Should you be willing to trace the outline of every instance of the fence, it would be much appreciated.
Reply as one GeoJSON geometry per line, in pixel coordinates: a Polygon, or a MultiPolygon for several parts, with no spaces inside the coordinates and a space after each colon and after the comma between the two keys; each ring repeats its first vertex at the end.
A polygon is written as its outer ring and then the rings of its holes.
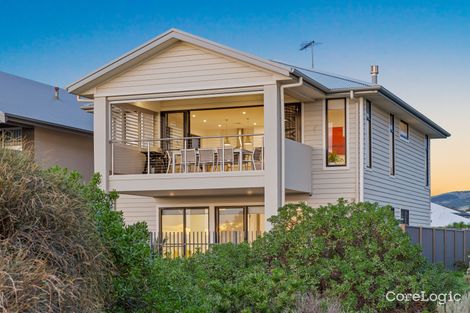
{"type": "Polygon", "coordinates": [[[262,235],[262,232],[256,231],[224,231],[214,232],[203,231],[199,232],[166,232],[164,233],[150,232],[150,244],[153,251],[167,257],[179,257],[190,256],[198,252],[206,252],[213,244],[228,243],[232,243],[237,244],[243,242],[248,242],[250,243],[262,235]]]}
{"type": "Polygon", "coordinates": [[[464,230],[424,227],[401,225],[404,230],[410,237],[412,242],[421,247],[423,256],[431,263],[442,263],[447,269],[452,269],[459,263],[468,264],[469,260],[470,246],[470,229],[464,230]]]}
{"type": "MultiPolygon", "coordinates": [[[[442,263],[447,269],[453,269],[457,263],[468,264],[469,260],[470,246],[470,230],[464,230],[424,227],[401,225],[402,229],[408,234],[414,244],[419,245],[422,249],[423,256],[431,263],[442,263]]],[[[152,250],[156,253],[169,257],[179,257],[190,256],[198,252],[206,252],[212,245],[222,243],[232,243],[237,244],[243,242],[251,242],[262,235],[262,232],[250,231],[226,231],[212,232],[203,231],[199,232],[167,232],[160,234],[156,232],[150,232],[150,242],[152,250]]]]}

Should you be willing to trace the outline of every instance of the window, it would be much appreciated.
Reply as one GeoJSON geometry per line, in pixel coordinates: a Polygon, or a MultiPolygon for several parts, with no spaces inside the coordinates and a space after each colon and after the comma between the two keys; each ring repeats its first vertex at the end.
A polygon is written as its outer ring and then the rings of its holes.
{"type": "Polygon", "coordinates": [[[346,99],[330,99],[326,101],[326,153],[326,166],[330,167],[341,166],[346,166],[347,150],[346,142],[347,138],[346,127],[346,99]]]}
{"type": "Polygon", "coordinates": [[[264,231],[264,207],[258,206],[242,206],[240,207],[221,207],[216,209],[217,241],[221,243],[234,242],[252,241],[262,234],[264,231]]]}
{"type": "Polygon", "coordinates": [[[285,104],[285,112],[284,116],[285,124],[285,138],[300,142],[302,141],[301,132],[302,132],[301,119],[301,103],[291,103],[289,104],[285,104]]]}
{"type": "Polygon", "coordinates": [[[371,103],[368,99],[366,102],[366,129],[365,127],[366,135],[366,150],[367,148],[366,155],[366,165],[368,168],[372,168],[372,118],[371,103]]]}
{"type": "Polygon", "coordinates": [[[427,135],[425,135],[425,183],[427,187],[430,185],[430,143],[429,136],[427,135]]]}
{"type": "Polygon", "coordinates": [[[404,224],[409,225],[409,210],[406,210],[402,209],[401,212],[401,223],[404,224]]]}
{"type": "Polygon", "coordinates": [[[389,171],[390,175],[394,176],[395,174],[395,119],[393,114],[390,114],[389,127],[389,171]]]}
{"type": "Polygon", "coordinates": [[[405,140],[409,140],[409,127],[408,123],[405,122],[401,120],[399,125],[400,137],[400,138],[405,140]]]}
{"type": "Polygon", "coordinates": [[[23,148],[23,136],[22,129],[20,128],[0,128],[0,148],[4,148],[8,149],[21,151],[23,148]]]}
{"type": "Polygon", "coordinates": [[[209,237],[208,230],[209,221],[207,208],[166,208],[161,210],[160,223],[160,236],[163,243],[162,249],[163,254],[168,254],[173,257],[184,256],[193,254],[198,250],[203,251],[207,250],[209,237]]]}

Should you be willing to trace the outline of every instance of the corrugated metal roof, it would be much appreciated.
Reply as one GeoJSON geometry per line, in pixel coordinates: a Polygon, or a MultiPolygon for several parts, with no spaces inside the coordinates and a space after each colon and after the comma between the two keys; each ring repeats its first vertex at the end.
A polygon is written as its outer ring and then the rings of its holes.
{"type": "Polygon", "coordinates": [[[59,98],[55,99],[55,92],[54,87],[46,84],[20,77],[0,71],[0,112],[4,113],[8,116],[13,116],[22,119],[85,131],[93,131],[93,119],[92,115],[83,111],[80,108],[83,103],[79,103],[74,95],[70,94],[65,90],[61,88],[59,90],[59,98]]]}
{"type": "Polygon", "coordinates": [[[328,89],[333,91],[336,89],[353,88],[357,88],[372,87],[375,85],[360,80],[339,75],[317,70],[318,69],[309,69],[277,61],[277,63],[288,66],[319,83],[328,89]]]}

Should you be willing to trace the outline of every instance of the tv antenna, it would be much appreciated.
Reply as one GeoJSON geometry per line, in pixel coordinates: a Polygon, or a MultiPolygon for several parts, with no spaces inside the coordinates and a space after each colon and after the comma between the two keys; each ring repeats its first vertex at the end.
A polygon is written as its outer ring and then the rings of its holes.
{"type": "Polygon", "coordinates": [[[309,48],[311,49],[311,67],[314,68],[314,47],[319,45],[323,43],[319,42],[314,41],[316,40],[311,40],[311,41],[302,42],[300,46],[300,51],[303,51],[309,48]]]}

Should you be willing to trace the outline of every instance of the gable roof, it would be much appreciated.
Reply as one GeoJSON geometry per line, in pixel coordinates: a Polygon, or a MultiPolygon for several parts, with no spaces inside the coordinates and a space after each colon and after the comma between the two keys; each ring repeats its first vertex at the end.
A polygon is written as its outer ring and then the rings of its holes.
{"type": "Polygon", "coordinates": [[[332,94],[340,92],[348,92],[352,90],[359,91],[374,91],[393,102],[396,105],[426,124],[438,133],[441,138],[449,137],[450,133],[445,130],[397,96],[380,85],[375,85],[356,79],[320,71],[313,69],[308,69],[276,61],[272,61],[257,57],[182,31],[177,29],[171,29],[158,36],[98,69],[66,87],[69,92],[76,94],[80,94],[87,91],[115,75],[119,74],[156,53],[166,48],[177,41],[183,41],[224,55],[273,72],[288,77],[301,77],[310,85],[322,91],[326,94],[332,94]]]}
{"type": "Polygon", "coordinates": [[[183,41],[207,49],[269,71],[283,75],[288,77],[293,70],[289,67],[279,63],[270,61],[256,56],[233,49],[209,40],[182,31],[177,29],[170,29],[138,47],[119,57],[107,64],[66,87],[68,91],[75,94],[79,94],[86,91],[113,76],[122,72],[152,55],[166,48],[177,41],[183,41]]]}
{"type": "Polygon", "coordinates": [[[81,104],[77,101],[75,96],[63,89],[59,88],[59,96],[57,100],[55,97],[55,90],[53,86],[3,72],[0,72],[0,114],[7,119],[12,118],[21,120],[25,122],[39,123],[84,132],[93,132],[93,119],[91,114],[87,113],[80,109],[81,104]]]}

